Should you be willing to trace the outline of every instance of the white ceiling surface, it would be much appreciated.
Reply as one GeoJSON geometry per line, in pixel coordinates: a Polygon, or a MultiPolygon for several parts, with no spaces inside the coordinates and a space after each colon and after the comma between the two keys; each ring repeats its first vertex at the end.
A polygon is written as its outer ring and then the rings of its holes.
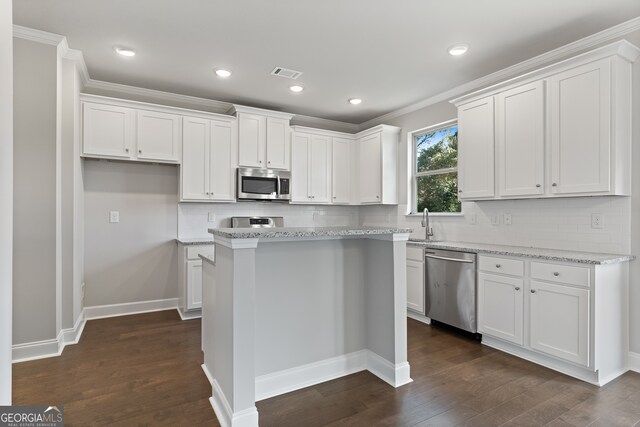
{"type": "Polygon", "coordinates": [[[359,123],[411,104],[640,15],[640,0],[252,0],[14,0],[14,23],[20,25],[67,36],[70,47],[82,51],[92,79],[223,101],[274,109],[353,123],[359,123]],[[302,94],[291,94],[287,87],[294,81],[269,75],[274,66],[283,66],[304,72],[298,81],[306,88],[302,94]],[[470,51],[463,57],[449,57],[447,47],[459,42],[470,43],[470,51]],[[137,51],[136,58],[121,58],[111,49],[115,45],[131,47],[137,51]],[[233,70],[233,76],[225,81],[215,77],[212,71],[216,66],[233,70]],[[361,97],[364,101],[359,107],[347,104],[349,97],[361,97]]]}

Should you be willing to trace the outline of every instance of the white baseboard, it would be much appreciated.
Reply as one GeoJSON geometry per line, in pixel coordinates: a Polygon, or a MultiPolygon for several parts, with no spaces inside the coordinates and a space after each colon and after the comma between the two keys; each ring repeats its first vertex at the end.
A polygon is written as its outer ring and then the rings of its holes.
{"type": "Polygon", "coordinates": [[[201,310],[195,310],[183,312],[181,308],[177,306],[177,310],[180,317],[182,321],[187,320],[198,319],[202,317],[202,313],[201,310]]]}
{"type": "Polygon", "coordinates": [[[167,310],[173,309],[177,309],[178,305],[178,298],[172,298],[170,299],[156,300],[136,302],[86,307],[84,309],[85,318],[89,320],[128,315],[167,310]]]}
{"type": "Polygon", "coordinates": [[[630,352],[629,351],[628,362],[628,366],[629,370],[630,370],[640,373],[640,353],[630,352]]]}
{"type": "Polygon", "coordinates": [[[248,408],[240,412],[233,413],[230,405],[224,393],[215,379],[213,379],[205,364],[203,363],[202,368],[210,382],[212,387],[212,396],[209,400],[219,422],[222,427],[258,427],[258,412],[256,407],[248,408]]]}
{"type": "Polygon", "coordinates": [[[313,385],[348,375],[367,369],[367,350],[359,351],[335,357],[257,377],[255,388],[256,401],[258,401],[313,385]]]}
{"type": "Polygon", "coordinates": [[[407,310],[407,317],[408,317],[415,320],[429,325],[431,324],[431,320],[430,318],[410,310],[407,310]]]}
{"type": "Polygon", "coordinates": [[[367,349],[366,365],[368,370],[375,375],[392,386],[396,388],[414,381],[410,378],[410,367],[408,362],[405,362],[395,365],[377,354],[367,349]]]}
{"type": "Polygon", "coordinates": [[[13,363],[16,363],[46,358],[60,356],[66,345],[76,344],[80,340],[86,321],[82,312],[72,328],[62,329],[59,333],[56,339],[13,345],[12,350],[12,355],[13,363]]]}

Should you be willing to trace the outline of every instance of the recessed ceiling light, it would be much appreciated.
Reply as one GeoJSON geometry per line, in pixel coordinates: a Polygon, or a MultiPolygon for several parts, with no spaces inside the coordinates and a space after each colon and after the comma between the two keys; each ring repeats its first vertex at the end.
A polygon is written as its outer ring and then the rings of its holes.
{"type": "Polygon", "coordinates": [[[290,91],[295,92],[293,93],[298,93],[303,91],[304,89],[304,87],[300,85],[293,85],[289,87],[290,91]]]}
{"type": "Polygon", "coordinates": [[[462,55],[466,53],[469,47],[467,44],[457,44],[453,46],[451,46],[448,50],[449,54],[453,56],[458,56],[462,55]]]}
{"type": "Polygon", "coordinates": [[[362,99],[358,98],[352,98],[348,100],[349,103],[353,105],[357,105],[361,103],[362,101],[362,99]]]}
{"type": "Polygon", "coordinates": [[[122,47],[118,46],[114,46],[114,49],[119,55],[127,57],[132,57],[136,55],[136,52],[132,49],[122,47]]]}
{"type": "Polygon", "coordinates": [[[226,78],[230,77],[232,73],[230,71],[223,69],[218,69],[216,70],[215,71],[216,75],[222,78],[226,78]]]}

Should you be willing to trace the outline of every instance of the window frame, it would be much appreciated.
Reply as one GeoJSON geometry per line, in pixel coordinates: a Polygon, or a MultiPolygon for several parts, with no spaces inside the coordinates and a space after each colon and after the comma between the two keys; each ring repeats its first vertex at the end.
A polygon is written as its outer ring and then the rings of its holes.
{"type": "MultiPolygon", "coordinates": [[[[416,215],[421,215],[417,210],[418,203],[417,198],[417,178],[425,176],[438,175],[455,172],[458,173],[458,166],[450,168],[446,168],[421,172],[417,172],[417,149],[416,138],[421,135],[426,133],[435,132],[439,130],[451,127],[458,124],[458,119],[456,118],[442,122],[423,128],[412,131],[408,133],[408,144],[410,148],[408,157],[409,181],[408,190],[409,188],[408,200],[410,200],[407,216],[416,215]]],[[[448,216],[459,217],[464,216],[462,203],[460,212],[430,212],[430,215],[437,216],[448,216]]]]}

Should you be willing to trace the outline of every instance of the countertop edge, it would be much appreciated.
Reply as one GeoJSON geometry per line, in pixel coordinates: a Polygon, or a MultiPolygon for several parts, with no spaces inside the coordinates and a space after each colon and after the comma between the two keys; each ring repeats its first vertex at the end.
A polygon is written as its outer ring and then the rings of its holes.
{"type": "Polygon", "coordinates": [[[204,261],[210,264],[215,265],[215,259],[213,256],[207,255],[199,254],[199,257],[204,261]]]}
{"type": "Polygon", "coordinates": [[[213,239],[205,240],[201,238],[187,239],[183,239],[178,238],[174,239],[176,243],[186,246],[208,245],[212,245],[215,243],[213,239]]]}
{"type": "Polygon", "coordinates": [[[373,236],[397,234],[409,234],[414,230],[407,228],[360,228],[356,227],[352,228],[323,228],[321,227],[308,229],[303,227],[298,229],[294,228],[286,229],[271,229],[268,231],[247,231],[246,229],[242,231],[228,231],[231,229],[208,229],[212,235],[228,239],[241,239],[264,238],[264,239],[287,238],[330,237],[352,237],[373,236]]]}

